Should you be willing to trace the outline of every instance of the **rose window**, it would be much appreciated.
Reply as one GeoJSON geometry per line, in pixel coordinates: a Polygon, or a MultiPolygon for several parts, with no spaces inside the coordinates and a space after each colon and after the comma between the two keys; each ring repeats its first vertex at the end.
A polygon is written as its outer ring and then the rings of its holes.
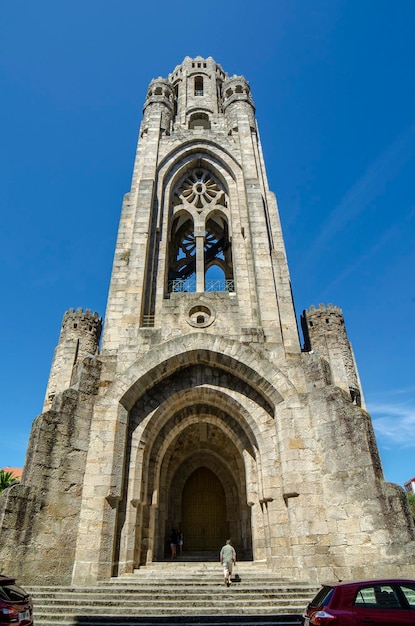
{"type": "Polygon", "coordinates": [[[193,170],[183,182],[179,191],[180,197],[189,204],[193,204],[197,209],[201,209],[210,204],[215,200],[217,201],[219,195],[223,193],[219,186],[208,171],[204,170],[193,170]]]}

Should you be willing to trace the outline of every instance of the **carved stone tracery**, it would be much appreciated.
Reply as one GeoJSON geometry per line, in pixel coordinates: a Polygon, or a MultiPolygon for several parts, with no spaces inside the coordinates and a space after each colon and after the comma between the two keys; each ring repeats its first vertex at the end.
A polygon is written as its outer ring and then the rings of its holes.
{"type": "Polygon", "coordinates": [[[210,208],[217,204],[224,205],[225,199],[225,195],[223,190],[218,182],[210,172],[202,168],[198,168],[190,172],[190,173],[181,184],[176,193],[180,199],[182,205],[191,205],[198,210],[198,212],[206,208],[210,208]]]}
{"type": "Polygon", "coordinates": [[[187,172],[185,176],[179,181],[173,192],[173,212],[170,239],[169,264],[169,280],[185,280],[195,275],[198,254],[203,255],[203,264],[199,264],[205,271],[213,265],[217,265],[223,272],[227,279],[232,279],[233,274],[227,215],[227,197],[223,186],[211,171],[202,167],[197,167],[187,172]],[[197,241],[199,236],[204,242],[198,246],[197,241]]]}

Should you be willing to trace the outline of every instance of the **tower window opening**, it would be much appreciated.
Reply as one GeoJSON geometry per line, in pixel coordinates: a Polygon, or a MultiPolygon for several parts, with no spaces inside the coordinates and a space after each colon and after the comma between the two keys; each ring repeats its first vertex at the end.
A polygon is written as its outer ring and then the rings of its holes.
{"type": "Polygon", "coordinates": [[[204,92],[203,77],[199,76],[196,76],[194,80],[194,95],[197,96],[203,96],[204,92]]]}
{"type": "Polygon", "coordinates": [[[170,232],[168,286],[168,293],[183,291],[197,292],[218,291],[235,292],[234,282],[231,243],[229,235],[227,218],[224,213],[224,209],[227,205],[225,191],[221,183],[209,170],[199,167],[187,172],[174,190],[172,196],[172,207],[175,214],[170,232]],[[199,224],[196,233],[193,219],[193,215],[197,216],[199,224]],[[206,214],[204,233],[200,231],[201,221],[206,214]]]}
{"type": "Polygon", "coordinates": [[[192,114],[189,121],[189,126],[188,124],[189,129],[194,129],[199,128],[210,129],[211,127],[209,115],[203,112],[197,112],[192,114]]]}
{"type": "Polygon", "coordinates": [[[194,232],[193,220],[187,214],[183,214],[174,221],[171,234],[171,244],[169,258],[169,273],[168,277],[169,283],[169,291],[195,291],[196,265],[196,242],[194,232]]]}
{"type": "Polygon", "coordinates": [[[205,290],[206,291],[235,291],[234,284],[231,245],[229,239],[228,227],[226,219],[217,213],[207,221],[204,243],[205,290]]]}
{"type": "Polygon", "coordinates": [[[178,107],[179,89],[179,85],[177,82],[174,87],[174,99],[173,103],[174,109],[174,118],[177,114],[178,107]]]}

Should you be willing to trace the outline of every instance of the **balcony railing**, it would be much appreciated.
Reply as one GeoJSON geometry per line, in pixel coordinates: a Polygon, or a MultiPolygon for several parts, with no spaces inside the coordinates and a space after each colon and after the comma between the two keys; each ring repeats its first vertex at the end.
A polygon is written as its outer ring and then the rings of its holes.
{"type": "MultiPolygon", "coordinates": [[[[235,292],[235,284],[234,280],[217,279],[213,280],[205,280],[205,292],[235,292]]],[[[170,293],[179,292],[196,292],[196,279],[177,279],[175,280],[169,281],[168,287],[170,293]]]]}

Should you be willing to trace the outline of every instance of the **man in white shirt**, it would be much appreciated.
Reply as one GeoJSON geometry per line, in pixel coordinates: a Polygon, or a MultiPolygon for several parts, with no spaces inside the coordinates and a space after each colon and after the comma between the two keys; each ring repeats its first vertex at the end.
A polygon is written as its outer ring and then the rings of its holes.
{"type": "Polygon", "coordinates": [[[233,568],[233,565],[236,565],[236,554],[235,550],[231,544],[231,540],[229,538],[221,549],[220,554],[220,561],[223,567],[224,575],[224,583],[229,587],[231,584],[231,576],[233,568]]]}

